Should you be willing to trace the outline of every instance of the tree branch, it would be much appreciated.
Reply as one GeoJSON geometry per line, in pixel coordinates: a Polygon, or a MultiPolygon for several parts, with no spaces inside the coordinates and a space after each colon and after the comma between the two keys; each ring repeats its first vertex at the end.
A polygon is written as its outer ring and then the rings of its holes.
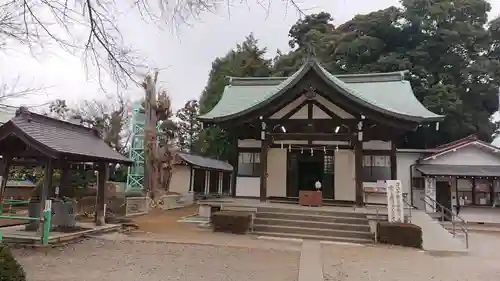
{"type": "MultiPolygon", "coordinates": [[[[97,73],[98,79],[102,86],[103,78],[102,74],[106,71],[119,86],[126,87],[130,81],[139,86],[146,68],[141,58],[135,55],[132,49],[126,45],[116,24],[119,11],[117,5],[124,1],[109,0],[7,0],[5,4],[0,4],[0,43],[0,48],[7,48],[13,42],[19,42],[29,47],[32,53],[39,48],[44,48],[46,43],[50,44],[55,43],[65,50],[73,54],[81,54],[88,75],[90,67],[97,73]],[[82,30],[86,34],[85,38],[81,38],[82,30]]],[[[235,3],[231,0],[127,0],[143,17],[151,20],[159,26],[174,26],[187,23],[192,19],[199,19],[202,13],[209,12],[216,12],[219,7],[226,6],[230,8],[235,3]]],[[[287,7],[292,6],[301,16],[305,14],[295,0],[281,0],[287,7]]]]}

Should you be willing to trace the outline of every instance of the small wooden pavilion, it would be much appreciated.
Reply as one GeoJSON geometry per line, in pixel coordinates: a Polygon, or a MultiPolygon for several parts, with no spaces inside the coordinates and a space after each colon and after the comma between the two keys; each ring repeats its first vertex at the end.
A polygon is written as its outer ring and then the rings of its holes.
{"type": "Polygon", "coordinates": [[[0,175],[2,179],[0,189],[0,202],[3,201],[5,187],[8,177],[9,167],[13,165],[44,166],[44,182],[40,198],[42,209],[45,201],[52,195],[52,176],[54,168],[61,169],[61,181],[59,185],[62,191],[69,186],[70,164],[93,162],[97,166],[98,178],[98,186],[95,221],[96,225],[104,225],[105,186],[109,165],[118,163],[129,165],[131,161],[112,149],[102,140],[97,131],[74,123],[63,121],[31,112],[22,107],[17,110],[15,117],[0,127],[0,154],[2,158],[0,162],[0,175]]]}

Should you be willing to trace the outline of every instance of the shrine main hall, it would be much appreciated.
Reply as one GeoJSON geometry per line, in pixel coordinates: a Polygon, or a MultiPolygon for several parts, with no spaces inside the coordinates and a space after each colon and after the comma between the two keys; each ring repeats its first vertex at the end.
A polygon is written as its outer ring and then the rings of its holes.
{"type": "MultiPolygon", "coordinates": [[[[445,118],[426,109],[415,96],[409,81],[404,80],[404,72],[333,75],[314,59],[309,59],[291,77],[230,77],[220,100],[212,110],[198,118],[207,126],[216,125],[222,128],[235,139],[237,158],[232,161],[236,175],[232,179],[231,194],[236,197],[250,197],[259,198],[263,201],[270,199],[295,200],[301,190],[315,190],[315,183],[320,181],[323,200],[348,204],[364,205],[367,200],[366,188],[385,180],[400,179],[397,162],[395,140],[403,133],[416,130],[420,125],[437,123],[445,118]]],[[[408,189],[409,183],[402,181],[403,189],[408,189]]]]}

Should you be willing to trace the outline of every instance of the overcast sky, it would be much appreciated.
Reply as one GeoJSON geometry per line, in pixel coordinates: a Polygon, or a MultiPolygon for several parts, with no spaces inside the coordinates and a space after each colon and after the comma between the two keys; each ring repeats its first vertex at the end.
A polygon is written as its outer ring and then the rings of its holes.
{"type": "MultiPolygon", "coordinates": [[[[174,107],[179,109],[188,99],[197,99],[206,84],[212,61],[218,56],[222,56],[253,31],[256,38],[260,40],[260,45],[267,48],[270,56],[274,55],[277,49],[288,50],[288,29],[296,22],[298,15],[293,9],[284,5],[282,0],[273,1],[268,13],[258,4],[259,0],[247,0],[247,4],[241,4],[231,8],[230,13],[225,9],[216,14],[204,14],[199,21],[193,21],[190,26],[180,26],[175,33],[170,29],[161,30],[142,21],[137,13],[130,11],[122,17],[119,23],[127,43],[139,51],[148,61],[151,66],[163,69],[160,73],[161,86],[169,91],[174,101],[174,107]]],[[[53,48],[52,51],[41,56],[36,60],[25,54],[17,52],[0,53],[0,81],[8,82],[12,77],[21,76],[24,84],[53,86],[46,90],[47,95],[37,96],[24,101],[11,101],[17,105],[21,103],[30,105],[37,104],[58,98],[62,98],[75,102],[82,99],[95,98],[104,95],[95,81],[88,80],[79,57],[75,57],[53,48]]],[[[309,9],[308,12],[326,11],[332,14],[336,25],[351,19],[355,14],[361,14],[385,8],[391,5],[398,5],[398,0],[304,0],[302,7],[309,9]]],[[[492,0],[493,10],[490,15],[490,19],[500,14],[500,0],[492,0]]],[[[133,98],[139,98],[142,94],[140,89],[131,88],[126,93],[133,98]]]]}

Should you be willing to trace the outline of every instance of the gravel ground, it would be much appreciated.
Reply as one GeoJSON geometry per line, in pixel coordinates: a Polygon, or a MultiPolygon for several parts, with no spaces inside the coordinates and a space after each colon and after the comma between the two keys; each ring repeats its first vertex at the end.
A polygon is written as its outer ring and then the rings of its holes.
{"type": "Polygon", "coordinates": [[[19,261],[24,267],[27,273],[29,281],[89,281],[93,280],[120,281],[138,281],[142,280],[153,281],[185,280],[194,281],[227,281],[231,280],[244,281],[261,280],[284,281],[297,281],[300,252],[269,249],[191,245],[121,241],[123,242],[92,240],[86,241],[59,249],[50,249],[45,252],[41,250],[13,250],[19,261]]]}
{"type": "Polygon", "coordinates": [[[500,273],[500,236],[494,236],[483,234],[471,234],[471,245],[470,254],[465,256],[435,256],[416,250],[404,248],[379,246],[375,247],[356,247],[325,245],[322,249],[324,280],[329,281],[354,280],[361,281],[367,280],[394,281],[408,280],[415,281],[481,281],[498,280],[500,273]]]}

